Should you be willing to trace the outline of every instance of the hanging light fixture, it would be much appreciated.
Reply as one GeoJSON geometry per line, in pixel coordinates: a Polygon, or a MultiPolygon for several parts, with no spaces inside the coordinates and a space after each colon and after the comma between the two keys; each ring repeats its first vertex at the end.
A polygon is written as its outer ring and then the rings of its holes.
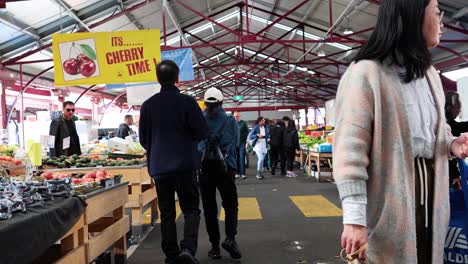
{"type": "Polygon", "coordinates": [[[350,26],[349,25],[349,18],[347,14],[346,17],[347,25],[343,32],[344,35],[349,35],[354,33],[354,32],[350,26]]]}
{"type": "Polygon", "coordinates": [[[345,28],[344,33],[343,31],[344,35],[349,35],[354,33],[354,31],[350,28],[345,28]]]}
{"type": "Polygon", "coordinates": [[[318,57],[325,57],[326,56],[325,51],[324,53],[321,49],[317,54],[318,57]]]}

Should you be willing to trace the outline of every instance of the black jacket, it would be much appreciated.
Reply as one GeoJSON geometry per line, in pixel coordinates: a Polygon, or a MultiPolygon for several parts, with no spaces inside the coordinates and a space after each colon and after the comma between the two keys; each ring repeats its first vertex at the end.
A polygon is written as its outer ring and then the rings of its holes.
{"type": "Polygon", "coordinates": [[[298,133],[296,129],[291,127],[286,127],[283,134],[283,145],[285,147],[283,148],[300,150],[299,142],[298,133]]]}
{"type": "Polygon", "coordinates": [[[76,129],[75,122],[71,120],[67,122],[63,117],[59,117],[51,122],[50,127],[49,135],[55,136],[55,142],[54,147],[49,150],[50,157],[58,157],[63,155],[68,156],[75,155],[73,154],[81,155],[81,151],[79,139],[76,129]],[[70,137],[70,148],[63,150],[63,142],[66,137],[70,137]],[[71,129],[68,129],[70,125],[71,129]]]}
{"type": "Polygon", "coordinates": [[[146,149],[148,158],[148,166],[149,174],[156,179],[160,179],[171,176],[176,173],[193,171],[201,168],[201,156],[197,149],[198,142],[208,137],[208,127],[201,110],[196,101],[190,96],[181,94],[178,88],[173,85],[162,85],[160,93],[154,95],[143,103],[140,114],[139,136],[141,145],[146,149]]]}
{"type": "Polygon", "coordinates": [[[270,128],[270,145],[273,147],[282,147],[283,145],[283,141],[284,133],[285,129],[283,124],[283,126],[279,125],[275,125],[270,128]]]}
{"type": "Polygon", "coordinates": [[[128,136],[133,133],[133,131],[126,123],[121,123],[117,132],[117,137],[119,137],[124,139],[128,136]]]}

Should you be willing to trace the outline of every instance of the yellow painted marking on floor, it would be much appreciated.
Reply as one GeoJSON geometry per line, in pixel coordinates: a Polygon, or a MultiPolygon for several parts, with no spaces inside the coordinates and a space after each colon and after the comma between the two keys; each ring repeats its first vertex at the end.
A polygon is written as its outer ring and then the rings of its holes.
{"type": "Polygon", "coordinates": [[[294,203],[306,217],[335,217],[342,216],[342,211],[336,206],[324,197],[320,195],[311,195],[309,196],[290,196],[290,198],[294,203]]]}
{"type": "MultiPolygon", "coordinates": [[[[143,224],[150,224],[151,222],[151,208],[149,208],[144,212],[143,217],[143,224]]],[[[178,202],[176,202],[176,219],[178,219],[178,218],[181,214],[182,213],[178,202]]],[[[161,223],[161,221],[160,217],[159,217],[156,223],[159,224],[161,223]]]]}
{"type": "MultiPolygon", "coordinates": [[[[259,220],[263,219],[258,203],[256,198],[239,198],[238,201],[239,205],[239,209],[238,220],[259,220]]],[[[224,221],[225,219],[225,212],[223,207],[221,210],[220,216],[220,220],[224,221]]]]}

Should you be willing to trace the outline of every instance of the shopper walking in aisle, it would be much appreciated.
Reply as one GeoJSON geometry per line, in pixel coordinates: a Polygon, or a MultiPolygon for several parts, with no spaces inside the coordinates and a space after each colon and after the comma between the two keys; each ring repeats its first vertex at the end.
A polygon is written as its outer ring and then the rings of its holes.
{"type": "MultiPolygon", "coordinates": [[[[264,170],[270,170],[270,147],[267,141],[267,154],[265,155],[264,162],[264,170]]],[[[265,124],[264,126],[269,130],[267,131],[271,131],[271,123],[270,119],[266,118],[265,119],[265,124]]]]}
{"type": "Polygon", "coordinates": [[[271,173],[272,175],[276,175],[276,170],[278,166],[279,161],[281,172],[281,176],[286,176],[286,159],[284,153],[283,145],[283,141],[285,126],[282,120],[278,120],[275,124],[271,126],[270,133],[270,143],[271,173]]]}
{"type": "Polygon", "coordinates": [[[264,161],[265,157],[267,154],[267,145],[269,138],[269,131],[265,124],[265,120],[262,116],[258,117],[255,125],[249,135],[250,145],[253,146],[253,149],[256,154],[258,159],[257,168],[257,172],[256,179],[263,179],[264,177],[263,173],[264,161]]]}
{"type": "Polygon", "coordinates": [[[50,125],[49,135],[55,137],[54,142],[54,147],[49,150],[50,157],[58,157],[63,155],[68,156],[75,155],[81,155],[81,151],[79,138],[74,120],[73,119],[75,111],[75,105],[72,101],[67,101],[63,103],[63,110],[62,108],[63,115],[52,121],[50,125]]]}
{"type": "Polygon", "coordinates": [[[237,168],[237,149],[239,145],[239,130],[237,122],[231,115],[227,115],[222,107],[223,97],[222,92],[215,88],[209,88],[204,95],[204,100],[207,108],[204,112],[204,116],[208,124],[209,130],[209,138],[199,143],[199,151],[203,153],[202,164],[202,173],[200,176],[200,187],[206,225],[207,230],[212,247],[208,254],[209,258],[216,259],[221,258],[220,249],[220,233],[218,219],[218,207],[216,199],[216,189],[218,189],[222,199],[222,205],[225,211],[225,228],[226,238],[222,244],[222,246],[230,255],[234,259],[240,259],[242,256],[239,247],[236,242],[235,237],[237,233],[238,211],[238,200],[235,182],[235,175],[237,168]]]}
{"type": "Polygon", "coordinates": [[[200,219],[199,198],[196,172],[201,166],[201,156],[197,149],[198,142],[208,137],[208,127],[201,111],[197,103],[192,97],[181,94],[175,84],[178,80],[179,68],[173,61],[165,60],[157,65],[156,70],[158,80],[161,85],[161,91],[144,102],[141,108],[139,133],[141,145],[146,149],[148,158],[148,172],[155,180],[161,219],[162,248],[166,256],[166,263],[199,263],[195,257],[198,243],[198,232],[200,219]],[[177,192],[180,207],[184,216],[184,235],[179,247],[177,237],[176,223],[175,192],[177,192]]]}
{"type": "Polygon", "coordinates": [[[125,115],[124,119],[124,123],[120,124],[119,128],[117,132],[117,137],[125,139],[126,137],[134,134],[133,128],[129,127],[133,125],[133,116],[131,115],[125,115]]]}
{"type": "Polygon", "coordinates": [[[341,80],[336,99],[336,124],[333,153],[334,176],[342,202],[344,228],[341,242],[347,254],[351,254],[368,243],[368,248],[359,254],[360,259],[367,259],[367,263],[410,263],[439,264],[444,262],[444,244],[449,221],[448,164],[449,151],[460,158],[465,158],[467,153],[467,136],[452,138],[444,116],[444,94],[438,73],[431,65],[431,55],[428,49],[438,45],[441,33],[442,15],[436,0],[387,0],[381,2],[376,26],[367,44],[363,46],[341,80]]]}
{"type": "Polygon", "coordinates": [[[245,169],[246,161],[246,143],[249,132],[249,129],[247,125],[244,121],[240,119],[240,114],[237,110],[233,114],[233,115],[237,122],[240,136],[239,143],[237,147],[237,170],[236,177],[241,177],[242,179],[246,179],[246,167],[245,169]]]}
{"type": "MultiPolygon", "coordinates": [[[[462,109],[462,105],[459,96],[458,92],[447,92],[445,96],[446,103],[445,106],[445,115],[447,120],[447,124],[450,126],[451,130],[453,136],[459,136],[463,133],[468,132],[468,122],[459,122],[455,120],[460,114],[462,109]]],[[[460,173],[458,167],[456,158],[449,161],[449,173],[450,183],[453,188],[461,189],[460,173]]]]}
{"type": "Polygon", "coordinates": [[[296,127],[295,122],[288,117],[286,115],[283,119],[285,124],[285,128],[283,136],[284,155],[286,156],[286,161],[287,173],[286,177],[297,177],[297,175],[294,171],[294,164],[296,155],[296,151],[300,150],[298,134],[296,127]]]}

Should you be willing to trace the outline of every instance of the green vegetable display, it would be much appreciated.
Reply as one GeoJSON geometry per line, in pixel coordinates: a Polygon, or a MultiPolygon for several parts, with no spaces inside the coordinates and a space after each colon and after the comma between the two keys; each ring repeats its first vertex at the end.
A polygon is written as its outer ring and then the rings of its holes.
{"type": "Polygon", "coordinates": [[[312,147],[317,144],[321,144],[326,142],[326,140],[325,139],[317,138],[312,137],[304,134],[305,133],[299,133],[299,142],[302,144],[307,144],[308,147],[312,147]]]}
{"type": "Polygon", "coordinates": [[[100,159],[96,156],[92,158],[75,155],[69,157],[63,156],[56,158],[50,158],[43,160],[43,164],[54,167],[59,168],[69,168],[74,167],[78,168],[97,167],[129,166],[144,164],[146,163],[146,159],[142,158],[126,160],[122,159],[100,159]]]}

